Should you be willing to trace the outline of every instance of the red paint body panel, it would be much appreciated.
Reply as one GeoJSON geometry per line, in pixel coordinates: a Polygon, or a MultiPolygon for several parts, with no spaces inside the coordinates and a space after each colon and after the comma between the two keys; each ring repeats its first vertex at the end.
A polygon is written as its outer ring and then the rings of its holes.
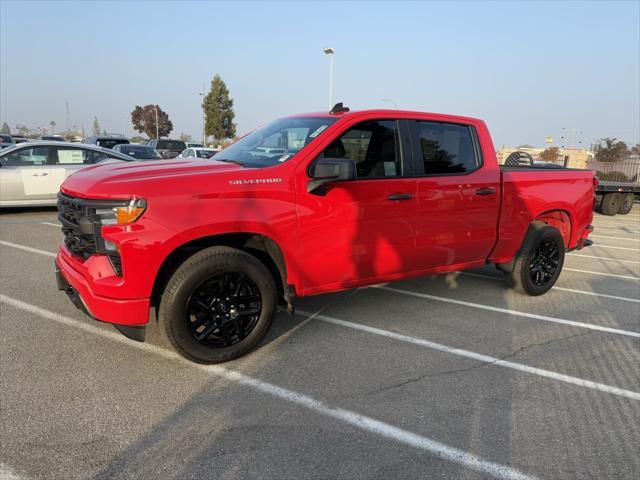
{"type": "Polygon", "coordinates": [[[90,199],[147,199],[148,208],[134,224],[104,226],[102,236],[120,246],[123,275],[117,277],[105,256],[96,255],[82,262],[62,246],[57,261],[64,277],[76,288],[94,317],[113,323],[137,325],[146,323],[153,284],[165,259],[177,248],[195,240],[220,234],[249,233],[264,235],[278,244],[285,260],[287,283],[293,286],[297,295],[303,296],[427,274],[476,267],[489,261],[508,262],[517,253],[530,223],[538,218],[560,228],[570,249],[586,236],[592,217],[593,195],[593,172],[564,170],[500,171],[488,130],[483,121],[466,117],[387,110],[378,110],[335,115],[339,119],[287,161],[271,167],[253,169],[211,160],[141,162],[103,165],[81,170],[66,179],[61,190],[68,195],[90,199]],[[469,174],[360,180],[330,184],[324,197],[307,193],[308,166],[338,135],[357,123],[372,119],[415,119],[459,123],[475,126],[483,158],[483,167],[469,174]],[[405,192],[413,197],[406,202],[389,201],[388,195],[405,192]],[[475,191],[482,188],[495,188],[493,195],[479,196],[475,191]]]}

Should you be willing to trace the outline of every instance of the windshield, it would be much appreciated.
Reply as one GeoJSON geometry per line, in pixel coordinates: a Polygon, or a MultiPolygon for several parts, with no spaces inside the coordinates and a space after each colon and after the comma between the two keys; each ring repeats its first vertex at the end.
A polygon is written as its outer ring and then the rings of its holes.
{"type": "Polygon", "coordinates": [[[211,157],[215,154],[218,153],[218,150],[210,149],[204,149],[200,150],[196,150],[196,153],[197,157],[202,158],[207,158],[207,159],[211,157]]]}
{"type": "Polygon", "coordinates": [[[125,139],[98,139],[96,143],[100,146],[104,148],[112,149],[115,145],[122,144],[129,144],[129,141],[125,139]]]}
{"type": "Polygon", "coordinates": [[[186,145],[183,141],[165,140],[159,140],[157,143],[156,148],[159,149],[174,151],[180,152],[186,149],[186,145]]]}
{"type": "Polygon", "coordinates": [[[144,146],[128,145],[123,145],[119,147],[119,151],[129,156],[134,158],[145,159],[162,159],[161,155],[157,151],[151,147],[144,146]]]}
{"type": "Polygon", "coordinates": [[[285,118],[274,121],[265,126],[254,131],[214,156],[213,160],[228,161],[254,167],[267,167],[289,160],[301,149],[319,135],[329,126],[335,122],[337,118],[327,117],[300,117],[298,118],[285,118]]]}

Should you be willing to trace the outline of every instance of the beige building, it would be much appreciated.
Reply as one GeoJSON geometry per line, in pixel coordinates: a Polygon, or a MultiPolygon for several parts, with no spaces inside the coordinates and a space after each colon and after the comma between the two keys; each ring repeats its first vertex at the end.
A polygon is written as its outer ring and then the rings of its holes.
{"type": "MultiPolygon", "coordinates": [[[[592,153],[585,149],[559,148],[559,154],[556,162],[563,163],[566,157],[567,160],[567,167],[574,168],[586,168],[588,159],[592,156],[592,153]]],[[[522,151],[531,155],[534,160],[540,160],[540,154],[547,148],[504,148],[496,152],[500,164],[502,164],[509,154],[518,151],[522,151]]]]}

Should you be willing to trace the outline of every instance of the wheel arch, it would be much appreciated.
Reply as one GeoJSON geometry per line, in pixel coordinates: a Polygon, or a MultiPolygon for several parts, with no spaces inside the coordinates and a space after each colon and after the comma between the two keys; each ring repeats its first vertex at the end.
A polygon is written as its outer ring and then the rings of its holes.
{"type": "Polygon", "coordinates": [[[157,307],[161,296],[171,276],[180,265],[193,254],[205,248],[216,246],[226,246],[240,249],[253,255],[265,265],[271,274],[278,289],[278,297],[287,304],[291,304],[295,295],[294,290],[287,283],[287,268],[283,251],[273,239],[261,233],[249,232],[241,232],[239,233],[220,233],[198,237],[181,244],[173,249],[163,260],[156,274],[151,295],[151,304],[157,307]]]}

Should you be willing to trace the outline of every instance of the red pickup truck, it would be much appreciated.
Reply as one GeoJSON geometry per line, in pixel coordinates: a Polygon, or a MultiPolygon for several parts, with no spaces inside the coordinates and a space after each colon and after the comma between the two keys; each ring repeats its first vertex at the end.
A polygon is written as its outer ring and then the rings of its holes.
{"type": "Polygon", "coordinates": [[[277,120],[250,133],[210,159],[138,162],[89,167],[69,176],[60,189],[58,207],[64,237],[55,263],[58,284],[79,308],[95,319],[113,324],[128,337],[143,341],[151,307],[155,307],[161,331],[182,355],[206,364],[230,360],[251,350],[267,332],[279,303],[292,311],[296,298],[378,283],[493,264],[503,271],[509,285],[529,295],[541,295],[551,288],[561,272],[565,251],[589,246],[596,181],[593,172],[585,170],[499,167],[489,131],[483,121],[460,116],[388,110],[350,111],[339,104],[330,112],[297,115],[277,120]]]}

